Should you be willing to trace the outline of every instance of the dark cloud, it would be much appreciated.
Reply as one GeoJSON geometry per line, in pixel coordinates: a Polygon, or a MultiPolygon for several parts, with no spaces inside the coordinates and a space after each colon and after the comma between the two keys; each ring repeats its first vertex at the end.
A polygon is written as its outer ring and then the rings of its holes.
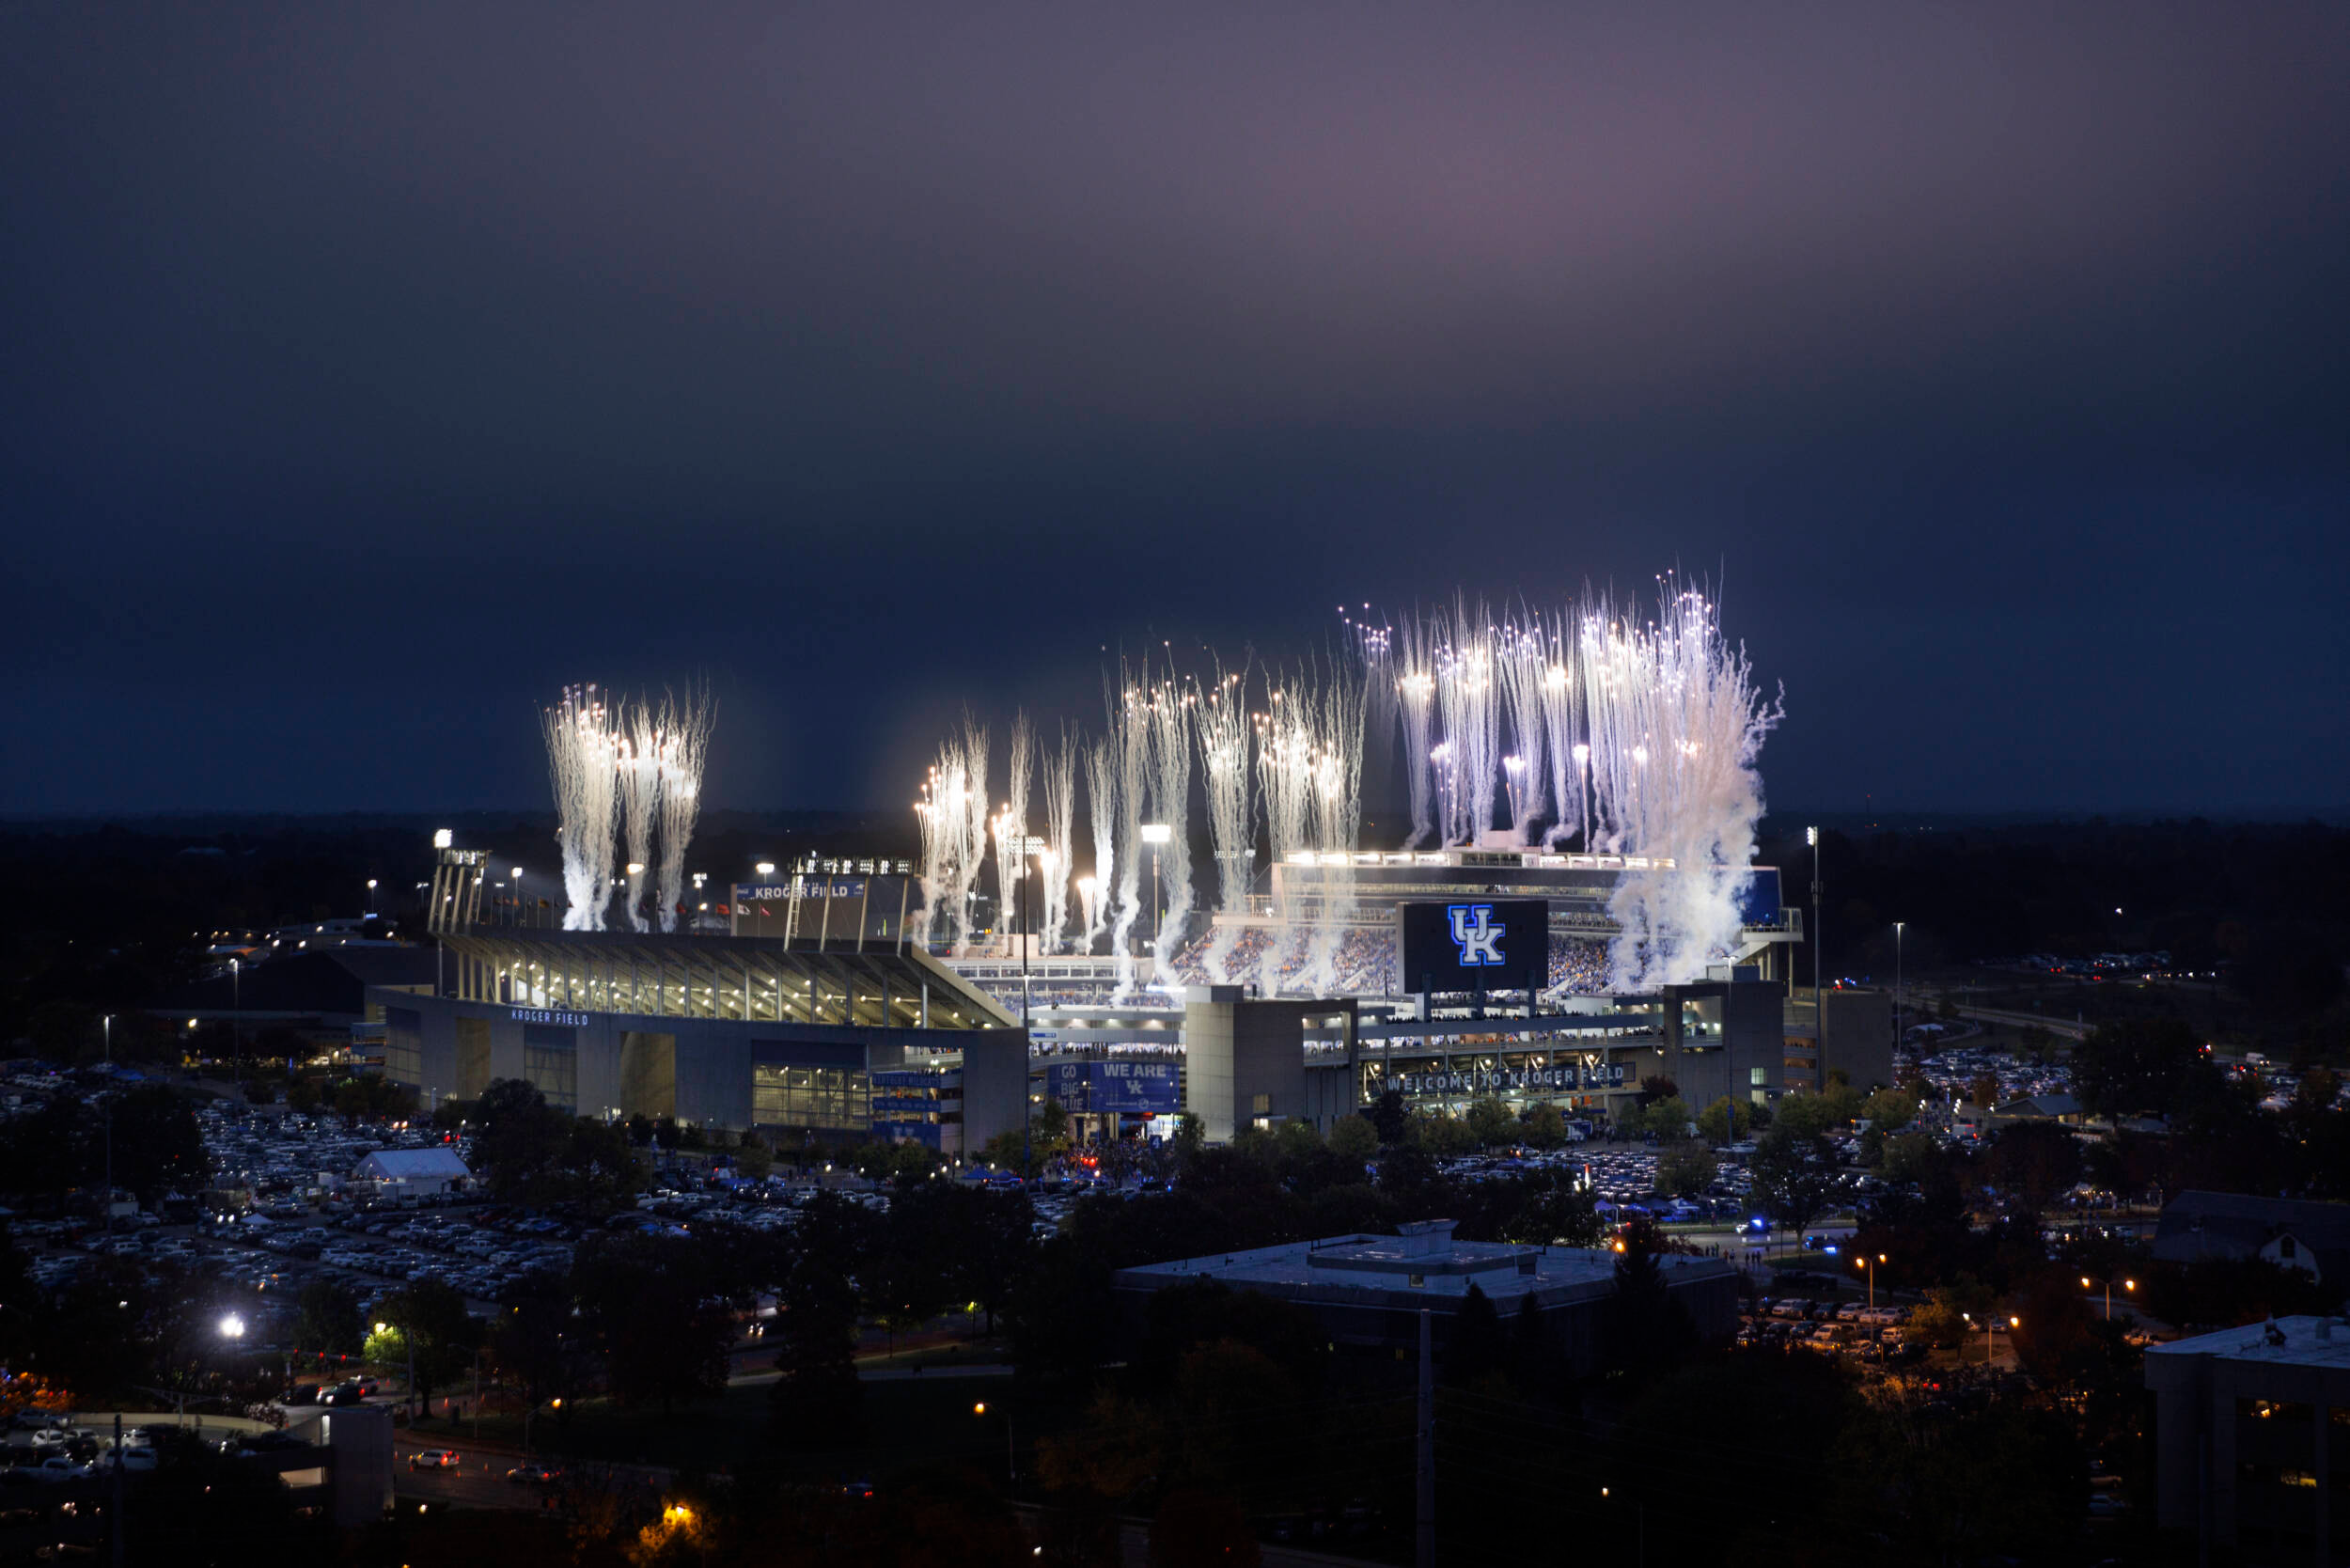
{"type": "Polygon", "coordinates": [[[894,802],[955,706],[1097,705],[1101,649],[1177,640],[1310,646],[1339,603],[1637,586],[1670,565],[1722,577],[1732,624],[1791,701],[1765,761],[1778,798],[1831,804],[2256,807],[2332,800],[2350,752],[2339,698],[2350,430],[2349,14],[2334,6],[1463,8],[86,7],[22,2],[0,11],[0,442],[15,588],[0,809],[462,805],[534,797],[529,708],[562,680],[717,673],[726,691],[714,793],[745,805],[894,802]]]}

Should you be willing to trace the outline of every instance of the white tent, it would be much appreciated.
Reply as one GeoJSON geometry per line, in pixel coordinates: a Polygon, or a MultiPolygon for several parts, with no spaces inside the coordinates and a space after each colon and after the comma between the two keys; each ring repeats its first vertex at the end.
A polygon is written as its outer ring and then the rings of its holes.
{"type": "Polygon", "coordinates": [[[452,1147],[378,1151],[364,1157],[354,1169],[353,1180],[370,1182],[409,1194],[435,1194],[449,1190],[452,1185],[470,1181],[472,1173],[452,1147]]]}

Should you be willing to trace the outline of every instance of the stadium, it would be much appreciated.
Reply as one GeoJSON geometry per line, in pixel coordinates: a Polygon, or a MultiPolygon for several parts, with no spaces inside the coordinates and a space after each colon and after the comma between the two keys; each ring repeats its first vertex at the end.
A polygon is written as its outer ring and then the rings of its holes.
{"type": "MultiPolygon", "coordinates": [[[[1700,596],[1668,592],[1645,628],[1599,605],[1495,622],[1469,609],[1397,627],[1350,623],[1346,656],[1299,669],[1198,676],[1120,666],[1097,739],[1064,725],[1056,747],[1016,717],[1004,748],[971,720],[943,746],[916,804],[919,857],[816,858],[719,877],[686,870],[712,717],[706,693],[634,705],[590,686],[567,690],[544,723],[565,868],[561,915],[483,902],[484,853],[443,842],[428,921],[445,957],[431,993],[382,992],[386,1071],[431,1102],[520,1077],[576,1114],[756,1130],[777,1143],[915,1138],[965,1156],[1052,1098],[1093,1138],[1160,1137],[1188,1116],[1213,1139],[1299,1117],[1325,1127],[1394,1090],[1417,1107],[1455,1109],[1488,1094],[1605,1125],[1658,1076],[1693,1105],[1817,1087],[1826,1073],[1817,1008],[1794,1003],[1787,953],[1804,933],[1773,869],[1750,863],[1762,800],[1754,756],[1776,718],[1700,596]],[[1362,844],[1366,762],[1409,805],[1410,837],[1391,849],[1362,844]],[[1074,799],[1084,775],[1092,867],[1080,876],[1074,799]],[[991,749],[1008,776],[990,790],[991,749]]],[[[1863,1083],[1890,1071],[1882,997],[1831,997],[1835,1065],[1863,1083]]]]}

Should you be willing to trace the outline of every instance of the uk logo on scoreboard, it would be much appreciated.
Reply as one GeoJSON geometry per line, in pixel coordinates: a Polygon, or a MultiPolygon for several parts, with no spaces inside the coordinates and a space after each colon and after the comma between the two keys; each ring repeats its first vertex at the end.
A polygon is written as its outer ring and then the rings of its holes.
{"type": "Polygon", "coordinates": [[[1463,967],[1499,967],[1506,962],[1498,945],[1506,933],[1505,927],[1494,921],[1491,904],[1455,904],[1448,907],[1449,931],[1459,955],[1458,961],[1463,967]]]}

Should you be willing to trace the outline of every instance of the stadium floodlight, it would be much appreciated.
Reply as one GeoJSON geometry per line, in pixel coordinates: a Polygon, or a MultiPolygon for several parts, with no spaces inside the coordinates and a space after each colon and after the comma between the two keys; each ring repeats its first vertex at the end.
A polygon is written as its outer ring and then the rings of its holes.
{"type": "Polygon", "coordinates": [[[433,838],[433,846],[437,849],[447,849],[453,846],[453,829],[442,828],[435,831],[433,838]]]}
{"type": "Polygon", "coordinates": [[[1143,842],[1153,845],[1163,845],[1169,841],[1171,835],[1170,827],[1165,823],[1143,823],[1140,829],[1141,838],[1143,842]]]}
{"type": "Polygon", "coordinates": [[[776,863],[762,860],[754,864],[754,868],[756,874],[762,878],[772,877],[776,870],[776,863]]]}

